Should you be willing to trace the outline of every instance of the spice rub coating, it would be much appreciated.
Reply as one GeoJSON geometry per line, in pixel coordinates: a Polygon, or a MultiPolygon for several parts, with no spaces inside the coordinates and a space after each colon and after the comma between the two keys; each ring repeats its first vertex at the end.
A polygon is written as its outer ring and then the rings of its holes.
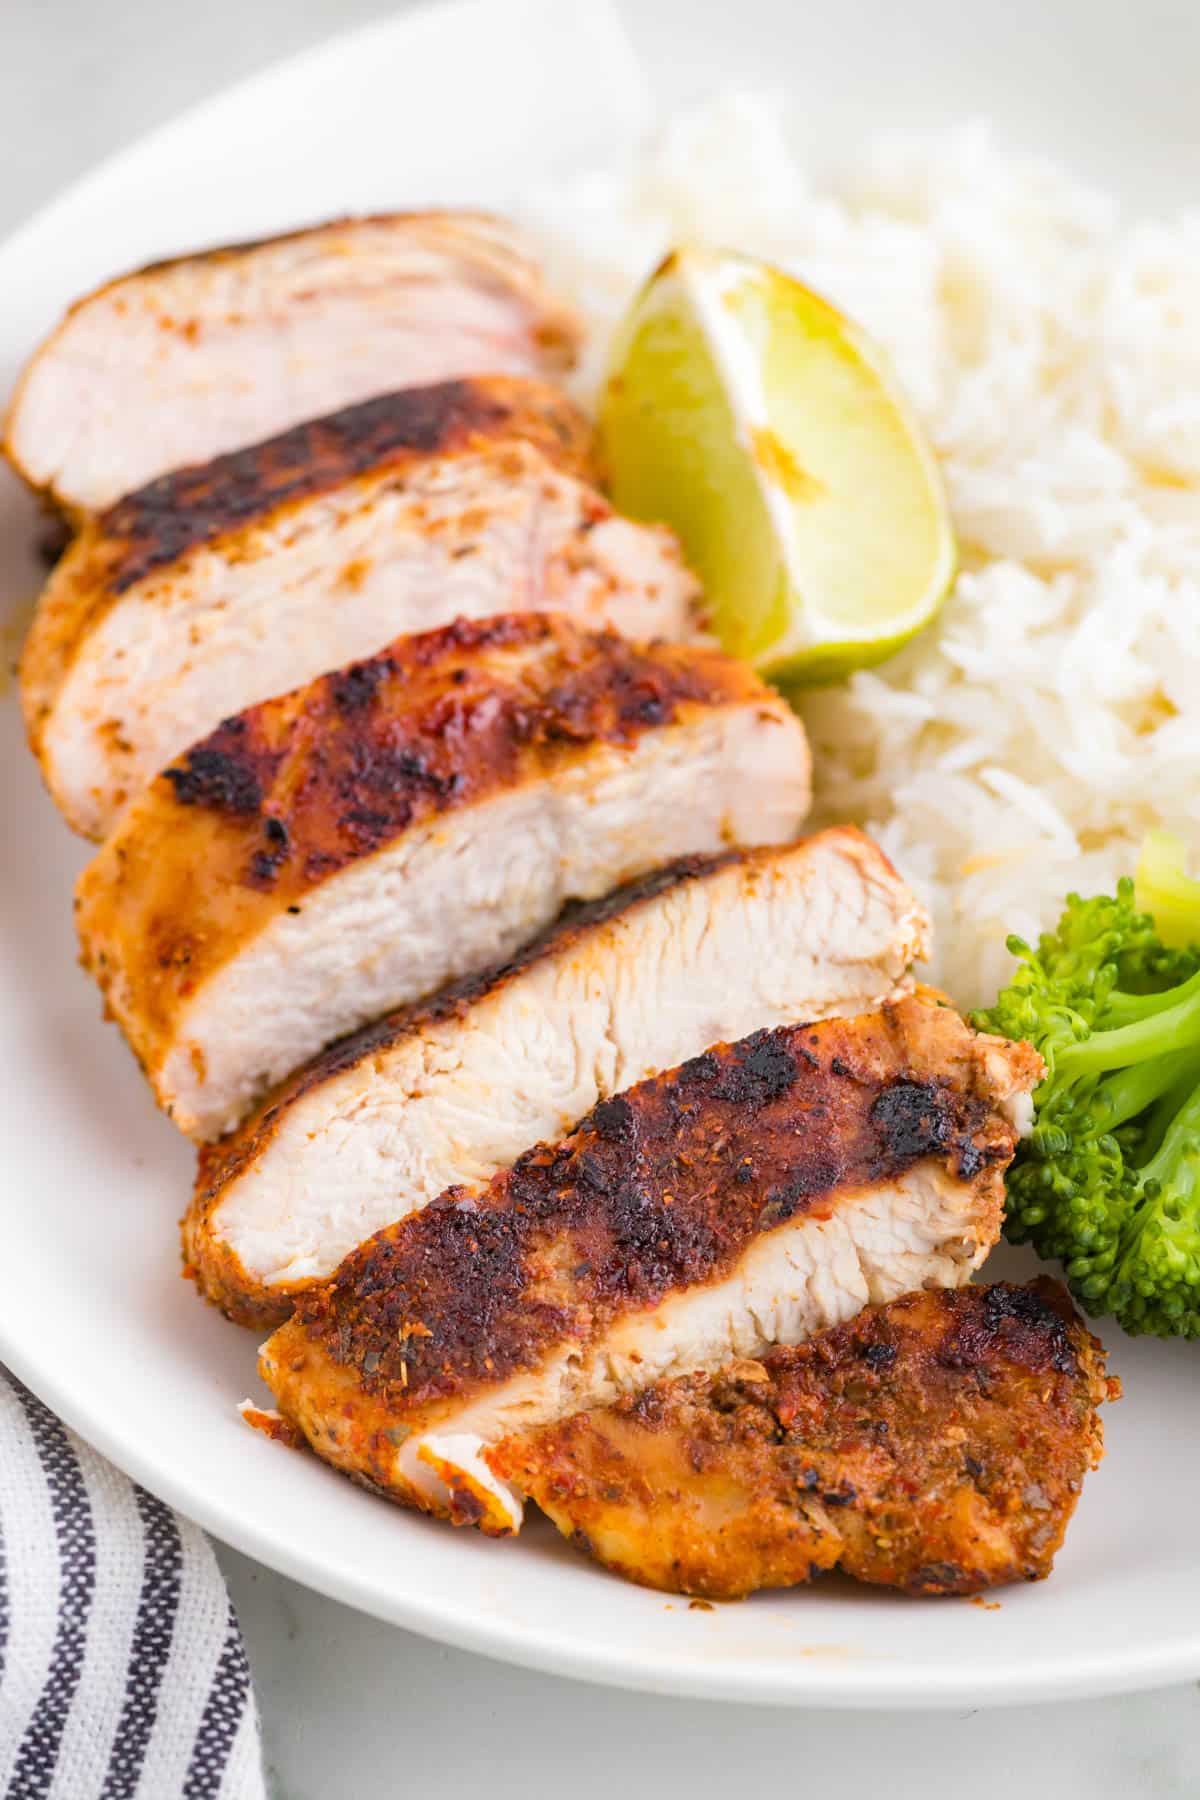
{"type": "Polygon", "coordinates": [[[359,476],[386,474],[396,479],[428,457],[477,452],[495,444],[519,440],[534,446],[554,465],[587,478],[591,475],[591,428],[573,405],[554,386],[513,377],[479,377],[381,395],[205,463],[172,471],[120,500],[84,525],[56,566],[41,599],[21,657],[21,691],[30,745],[40,757],[45,724],[60,688],[84,642],[120,596],[154,572],[184,561],[200,547],[219,545],[359,476]]]}
{"type": "MultiPolygon", "coordinates": [[[[85,536],[96,563],[89,576],[109,597],[121,594],[153,570],[311,496],[337,488],[355,476],[386,471],[395,475],[427,457],[480,451],[497,442],[524,441],[540,451],[553,465],[588,480],[594,477],[592,431],[586,419],[559,389],[535,380],[501,376],[478,376],[383,394],[297,426],[257,444],[164,475],[101,512],[85,536]]],[[[78,544],[68,555],[77,564],[81,554],[78,544]]]]}
{"type": "Polygon", "coordinates": [[[198,463],[377,394],[473,374],[554,375],[573,363],[581,332],[576,314],[544,289],[533,248],[515,227],[492,215],[464,212],[387,213],[342,219],[262,240],[162,261],[106,283],[74,304],[22,372],[5,421],[3,449],[20,473],[77,521],[170,470],[198,463]]]}
{"type": "Polygon", "coordinates": [[[592,485],[591,428],[559,390],[535,380],[485,375],[386,394],[207,463],[178,470],[121,500],[84,526],[47,581],[21,659],[21,690],[27,733],[55,801],[75,830],[103,840],[125,804],[176,756],[228,716],[374,652],[401,635],[512,610],[558,611],[589,627],[611,627],[637,639],[690,638],[699,630],[698,590],[670,533],[621,519],[592,485]]]}
{"type": "Polygon", "coordinates": [[[223,956],[228,930],[247,936],[265,919],[399,834],[442,813],[467,806],[597,742],[626,745],[644,731],[668,723],[685,705],[715,705],[760,691],[756,677],[718,651],[699,647],[642,648],[611,633],[585,633],[553,615],[518,614],[464,622],[398,641],[381,653],[230,719],[166,770],[83,874],[78,891],[84,958],[104,983],[121,961],[140,983],[144,1008],[153,1025],[166,1026],[176,1006],[223,956]],[[118,932],[103,964],[91,956],[92,932],[118,932]]]}
{"type": "Polygon", "coordinates": [[[1026,1287],[1005,1284],[914,1293],[791,1348],[776,1348],[712,1374],[690,1375],[511,1439],[485,1453],[493,1470],[536,1501],[575,1544],[624,1576],[652,1587],[718,1599],[738,1598],[756,1589],[801,1584],[830,1569],[913,1594],[964,1594],[1048,1575],[1088,1471],[1101,1460],[1103,1437],[1096,1407],[1120,1390],[1104,1378],[1104,1354],[1058,1283],[1043,1277],[1026,1287]]]}
{"type": "Polygon", "coordinates": [[[1028,1047],[973,1035],[953,1011],[913,996],[862,1016],[759,1032],[601,1102],[563,1143],[536,1147],[480,1191],[457,1188],[363,1244],[329,1283],[300,1297],[295,1315],[265,1345],[260,1366],[282,1412],[323,1456],[386,1493],[501,1532],[519,1524],[519,1507],[494,1506],[470,1474],[470,1437],[482,1445],[650,1385],[668,1373],[721,1365],[744,1346],[793,1341],[921,1281],[963,1282],[999,1235],[1003,1172],[1016,1142],[1007,1102],[1036,1082],[1042,1065],[1028,1047]],[[422,1480],[420,1462],[437,1467],[444,1492],[422,1480]]]}
{"type": "Polygon", "coordinates": [[[837,827],[785,846],[682,859],[593,901],[570,905],[553,925],[498,968],[455,984],[431,1000],[372,1023],[320,1054],[281,1086],[231,1136],[201,1150],[195,1196],[184,1224],[185,1259],[205,1292],[234,1318],[260,1327],[286,1318],[297,1290],[326,1278],[360,1242],[457,1182],[483,1183],[535,1143],[567,1133],[596,1102],[700,1052],[714,1040],[735,1040],[752,1029],[861,1012],[908,988],[908,967],[926,943],[926,916],[878,848],[853,827],[837,827]]]}
{"type": "MultiPolygon", "coordinates": [[[[295,1011],[306,959],[320,1018],[292,1024],[288,1044],[254,1056],[234,1095],[183,1126],[202,1138],[229,1127],[273,1081],[349,1028],[510,951],[577,894],[596,893],[658,861],[669,829],[675,850],[791,836],[808,805],[808,761],[802,730],[786,708],[752,673],[709,645],[639,646],[610,631],[589,632],[554,614],[518,614],[464,622],[397,640],[384,651],[231,718],[180,758],[130,807],[77,886],[77,913],[83,956],[152,1079],[208,984],[276,930],[295,1011]],[[635,829],[685,779],[688,745],[700,741],[725,772],[693,811],[635,829]],[[456,898],[469,910],[481,949],[458,942],[444,920],[456,898]],[[356,868],[368,883],[344,921],[332,911],[356,868]],[[335,982],[318,981],[311,954],[318,937],[338,966],[335,982]],[[419,942],[410,957],[399,907],[422,907],[419,942]],[[347,956],[365,959],[364,991],[353,997],[342,969],[347,956]],[[412,976],[394,979],[380,959],[392,936],[412,976]],[[522,841],[516,818],[541,813],[543,836],[522,841]],[[584,819],[608,807],[608,827],[585,834],[584,819]],[[509,877],[495,859],[520,856],[530,867],[509,877]],[[760,790],[745,788],[749,761],[764,768],[760,790]],[[543,842],[551,826],[570,841],[543,842]]],[[[247,1055],[259,1002],[242,987],[237,1016],[210,1019],[195,1076],[202,1085],[219,1059],[247,1055]]]]}
{"type": "Polygon", "coordinates": [[[1013,1141],[987,1095],[955,1081],[920,1052],[967,1036],[956,1015],[912,1000],[857,1019],[781,1028],[715,1048],[667,1074],[600,1103],[564,1143],[532,1149],[479,1196],[455,1188],[407,1221],[378,1234],[344,1263],[334,1282],[299,1301],[299,1317],[341,1363],[370,1368],[369,1385],[400,1384],[407,1407],[533,1366],[549,1341],[588,1334],[620,1311],[653,1307],[668,1293],[720,1277],[754,1235],[821,1207],[836,1190],[884,1182],[925,1157],[938,1156],[966,1181],[1008,1159],[1013,1141]],[[924,1028],[910,1054],[900,1035],[916,1020],[924,1028]],[[422,1331],[401,1335],[416,1320],[422,1331]]]}

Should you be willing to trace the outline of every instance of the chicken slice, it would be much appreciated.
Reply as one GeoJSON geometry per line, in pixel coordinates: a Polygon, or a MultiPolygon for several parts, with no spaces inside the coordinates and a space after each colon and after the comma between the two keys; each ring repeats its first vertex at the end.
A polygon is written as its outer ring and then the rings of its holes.
{"type": "Polygon", "coordinates": [[[484,214],[429,212],[341,220],[267,240],[176,258],[114,280],[78,301],[27,364],[6,420],[4,449],[23,478],[74,516],[102,508],[167,471],[209,459],[381,392],[482,373],[533,375],[557,372],[573,363],[580,331],[575,317],[544,290],[532,251],[514,226],[484,214]]]}
{"type": "Polygon", "coordinates": [[[229,719],[135,799],[78,883],[77,916],[84,956],[163,1104],[183,1131],[203,1140],[233,1127],[264,1090],[341,1034],[513,954],[574,899],[590,899],[677,856],[793,838],[809,804],[809,753],[799,720],[750,670],[707,645],[637,646],[611,632],[586,632],[557,615],[528,613],[457,624],[397,641],[384,652],[229,719]]]}
{"type": "Polygon", "coordinates": [[[123,804],[179,754],[230,715],[376,650],[402,633],[431,629],[457,618],[548,608],[647,639],[695,635],[697,588],[670,533],[617,517],[591,485],[591,428],[557,389],[521,378],[482,377],[384,395],[210,463],[176,472],[125,498],[86,525],[54,570],[35,616],[22,661],[22,694],[29,736],[55,800],[74,828],[96,839],[108,835],[123,804]]]}
{"type": "Polygon", "coordinates": [[[825,1332],[805,1344],[659,1384],[633,1397],[511,1438],[486,1454],[491,1471],[538,1503],[572,1541],[624,1576],[652,1587],[722,1599],[807,1581],[833,1567],[861,1580],[920,1594],[965,1594],[1049,1574],[1087,1473],[1099,1463],[1104,1439],[1096,1407],[1119,1390],[1104,1378],[1104,1354],[1059,1284],[1043,1277],[1026,1288],[1005,1284],[913,1293],[825,1332]]]}
{"type": "Polygon", "coordinates": [[[324,1457],[389,1496],[499,1533],[519,1527],[520,1496],[484,1459],[487,1445],[681,1375],[800,1340],[919,1286],[965,1283],[999,1235],[1005,1170],[1015,1144],[1012,1103],[1036,1084],[1042,1063],[1029,1046],[974,1035],[950,1009],[910,996],[866,1015],[761,1031],[603,1101],[562,1144],[536,1147],[480,1191],[458,1186],[358,1248],[329,1283],[310,1292],[264,1347],[259,1366],[283,1416],[324,1457]]]}
{"type": "Polygon", "coordinates": [[[563,1135],[599,1101],[724,1039],[738,1039],[755,1028],[862,1010],[894,994],[928,940],[925,914],[879,850],[854,828],[837,828],[790,846],[680,863],[567,915],[512,963],[439,997],[428,1007],[389,1017],[331,1048],[272,1095],[238,1132],[201,1152],[195,1197],[184,1224],[185,1256],[203,1290],[238,1321],[259,1326],[285,1318],[298,1292],[330,1273],[365,1238],[459,1182],[484,1182],[535,1142],[563,1135]]]}

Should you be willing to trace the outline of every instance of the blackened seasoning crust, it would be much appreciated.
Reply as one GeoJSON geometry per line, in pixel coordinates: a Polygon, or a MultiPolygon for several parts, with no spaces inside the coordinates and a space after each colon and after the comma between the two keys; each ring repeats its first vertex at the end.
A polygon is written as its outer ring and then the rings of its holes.
{"type": "Polygon", "coordinates": [[[872,1110],[872,1119],[888,1145],[890,1154],[899,1157],[932,1154],[944,1148],[946,1125],[936,1084],[905,1081],[895,1084],[879,1096],[872,1110]]]}
{"type": "Polygon", "coordinates": [[[385,394],[305,423],[248,448],[169,473],[119,500],[99,517],[99,529],[117,547],[109,566],[107,592],[117,596],[152,572],[200,546],[267,517],[281,507],[332,490],[368,471],[396,469],[432,455],[450,455],[517,438],[536,445],[557,465],[585,476],[590,474],[590,430],[580,414],[555,387],[518,378],[490,377],[446,382],[385,394]]]}
{"type": "MultiPolygon", "coordinates": [[[[369,859],[412,852],[443,858],[437,827],[451,812],[468,815],[454,835],[491,832],[491,804],[562,791],[572,817],[593,790],[614,794],[628,769],[641,779],[707,728],[723,739],[778,732],[781,789],[805,803],[806,762],[800,729],[751,670],[708,643],[640,643],[547,612],[494,615],[396,639],[382,651],[241,712],[194,746],[136,800],[79,884],[79,923],[85,953],[154,1081],[161,1057],[173,1057],[183,1021],[205,984],[245,951],[254,966],[260,934],[345,870],[372,881],[369,859]],[[654,729],[642,723],[641,702],[652,692],[672,724],[654,729]]],[[[284,1044],[249,1053],[244,1100],[290,1059],[284,1044]]],[[[606,853],[615,873],[638,868],[646,847],[620,834],[606,853]]],[[[215,1061],[234,1067],[242,1037],[235,1033],[228,1056],[199,1047],[194,1080],[203,1086],[215,1061]]],[[[554,882],[550,869],[539,880],[537,906],[553,904],[554,882]]],[[[176,1096],[177,1075],[165,1075],[179,1119],[193,1116],[176,1096]]],[[[702,842],[726,823],[714,817],[695,829],[702,842]]],[[[363,1016],[339,997],[335,1005],[348,1025],[363,1016]]],[[[214,1130],[237,1113],[231,1108],[196,1129],[214,1130]]],[[[729,831],[747,831],[734,804],[729,831]]],[[[514,893],[504,905],[526,907],[528,897],[514,893]]],[[[451,948],[446,966],[457,969],[462,952],[451,948]]]]}
{"type": "Polygon", "coordinates": [[[259,767],[243,753],[239,744],[224,746],[221,741],[224,732],[220,728],[207,742],[189,750],[181,765],[166,770],[166,778],[174,789],[176,800],[184,806],[201,806],[233,816],[255,816],[261,808],[263,796],[259,767]]]}
{"type": "Polygon", "coordinates": [[[249,834],[240,863],[251,886],[260,883],[261,813],[268,812],[289,843],[306,849],[290,870],[297,891],[342,867],[435,813],[470,802],[518,779],[522,760],[536,754],[550,760],[596,741],[629,744],[645,731],[644,699],[653,694],[666,721],[685,703],[718,704],[741,697],[748,678],[718,652],[694,646],[637,647],[612,632],[585,632],[550,614],[513,614],[477,621],[460,620],[442,629],[399,640],[382,652],[229,719],[165,773],[178,803],[246,821],[249,834]],[[447,681],[450,663],[462,677],[447,681]]]}
{"type": "Polygon", "coordinates": [[[380,683],[396,671],[389,658],[380,657],[354,665],[332,677],[330,690],[336,708],[343,714],[353,713],[370,704],[375,699],[380,683]]]}
{"type": "Polygon", "coordinates": [[[1071,1328],[1074,1314],[1062,1290],[1048,1281],[1021,1287],[1000,1282],[984,1290],[978,1307],[960,1309],[937,1354],[946,1367],[986,1370],[1001,1346],[1005,1355],[1031,1369],[1044,1368],[1071,1375],[1077,1363],[1071,1328]]]}
{"type": "Polygon", "coordinates": [[[875,1015],[764,1032],[708,1053],[598,1105],[565,1142],[534,1148],[478,1195],[457,1188],[375,1237],[347,1259],[331,1283],[300,1300],[298,1316],[337,1363],[355,1368],[366,1389],[401,1409],[536,1365],[551,1344],[594,1339],[606,1319],[656,1305],[668,1292],[723,1278],[755,1236],[802,1213],[834,1207],[837,1193],[889,1181],[933,1154],[952,1168],[961,1145],[979,1140],[1001,1157],[1011,1154],[1013,1134],[988,1097],[963,1080],[922,1086],[924,1129],[896,1131],[888,1095],[913,1088],[947,1044],[961,1057],[972,1041],[955,1014],[909,1001],[875,1015]],[[840,1053],[850,1074],[833,1078],[831,1060],[840,1053]],[[802,1036],[810,1055],[795,1053],[802,1036]]]}
{"type": "Polygon", "coordinates": [[[712,1090],[716,1098],[753,1106],[760,1106],[786,1095],[797,1077],[797,1057],[790,1045],[780,1040],[777,1032],[763,1030],[736,1046],[736,1051],[718,1072],[712,1090]]]}
{"type": "Polygon", "coordinates": [[[1105,1377],[1103,1353],[1059,1285],[1043,1277],[1031,1285],[921,1291],[870,1309],[794,1348],[772,1348],[758,1361],[660,1383],[638,1396],[515,1436],[488,1454],[494,1470],[536,1500],[572,1540],[624,1575],[654,1586],[718,1598],[739,1597],[758,1588],[806,1583],[829,1569],[915,1594],[964,1594],[1048,1574],[1088,1469],[1099,1460],[1103,1440],[1096,1407],[1118,1391],[1105,1377]]]}

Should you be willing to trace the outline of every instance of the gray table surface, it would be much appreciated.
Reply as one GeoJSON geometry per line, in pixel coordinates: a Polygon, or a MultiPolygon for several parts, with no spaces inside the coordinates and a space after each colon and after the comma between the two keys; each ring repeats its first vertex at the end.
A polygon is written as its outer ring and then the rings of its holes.
{"type": "MultiPolygon", "coordinates": [[[[266,1752],[274,1793],[291,1800],[408,1793],[419,1777],[432,1777],[447,1800],[473,1794],[482,1782],[490,1800],[526,1800],[565,1785],[576,1799],[685,1795],[694,1800],[777,1784],[856,1797],[879,1789],[893,1800],[1010,1799],[1014,1793],[1068,1800],[1151,1800],[1200,1795],[1200,1692],[1194,1686],[1108,1701],[952,1715],[861,1715],[765,1710],[628,1695],[511,1669],[380,1625],[218,1547],[245,1630],[262,1706],[266,1752]]],[[[189,8],[163,0],[0,0],[0,234],[101,158],[195,100],[341,28],[396,9],[373,0],[211,0],[189,8]]],[[[1144,11],[1180,15],[1182,10],[1150,0],[1144,11]]]]}

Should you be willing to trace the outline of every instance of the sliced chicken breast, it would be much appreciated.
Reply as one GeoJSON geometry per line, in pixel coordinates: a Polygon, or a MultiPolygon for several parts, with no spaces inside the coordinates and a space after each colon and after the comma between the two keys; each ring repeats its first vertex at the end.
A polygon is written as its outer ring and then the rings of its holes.
{"type": "Polygon", "coordinates": [[[1097,1407],[1120,1390],[1104,1377],[1104,1354],[1059,1284],[1043,1277],[1028,1287],[1002,1285],[913,1293],[795,1347],[657,1385],[634,1397],[513,1438],[487,1453],[487,1464],[506,1482],[535,1500],[573,1542],[619,1573],[651,1587],[721,1599],[739,1598],[757,1589],[805,1583],[833,1567],[864,1581],[920,1594],[963,1594],[1048,1576],[1088,1471],[1100,1462],[1104,1440],[1097,1407]]]}
{"type": "Polygon", "coordinates": [[[308,1294],[264,1347],[259,1367],[283,1417],[324,1457],[390,1497],[501,1533],[520,1525],[520,1496],[487,1465],[486,1446],[692,1371],[708,1370],[808,1336],[920,1286],[963,1284],[999,1235],[1005,1169],[1015,1146],[1014,1105],[1038,1080],[1042,1063],[1030,1046],[974,1035],[951,1010],[913,996],[861,1017],[764,1030],[601,1102],[566,1141],[532,1150],[483,1189],[457,1188],[365,1243],[329,1282],[308,1294]]]}
{"type": "Polygon", "coordinates": [[[575,316],[545,292],[531,249],[514,227],[490,216],[466,213],[410,213],[341,220],[259,242],[177,258],[116,279],[76,303],[27,366],[8,411],[4,448],[27,482],[75,516],[102,508],[169,470],[204,461],[381,392],[482,373],[536,375],[564,370],[574,361],[579,332],[575,316]]]}
{"type": "Polygon", "coordinates": [[[792,838],[809,804],[809,758],[802,728],[785,703],[747,669],[708,645],[639,647],[611,632],[590,633],[555,615],[519,614],[400,639],[383,653],[238,715],[194,748],[133,802],[77,886],[77,915],[83,953],[162,1103],[183,1131],[203,1139],[233,1127],[264,1090],[341,1034],[513,954],[574,899],[590,899],[675,857],[792,838]]]}
{"type": "Polygon", "coordinates": [[[201,1152],[195,1197],[184,1224],[185,1257],[203,1291],[239,1321],[259,1326],[286,1318],[298,1293],[329,1273],[365,1238],[459,1182],[484,1182],[536,1142],[563,1135],[598,1101],[696,1054],[714,1041],[740,1038],[755,1028],[862,1010],[896,993],[912,961],[927,949],[925,913],[876,847],[853,828],[841,827],[789,846],[679,864],[568,914],[513,962],[418,1009],[391,1016],[332,1047],[273,1094],[238,1132],[201,1152]]]}
{"type": "Polygon", "coordinates": [[[380,648],[395,637],[468,617],[547,608],[647,639],[695,635],[697,588],[670,533],[620,519],[589,484],[592,442],[587,422],[556,389],[527,379],[484,377],[384,395],[213,462],[173,473],[120,501],[84,527],[51,576],[26,644],[20,673],[27,728],[53,796],[73,827],[91,837],[106,837],[123,805],[172,759],[230,715],[380,648]]]}

